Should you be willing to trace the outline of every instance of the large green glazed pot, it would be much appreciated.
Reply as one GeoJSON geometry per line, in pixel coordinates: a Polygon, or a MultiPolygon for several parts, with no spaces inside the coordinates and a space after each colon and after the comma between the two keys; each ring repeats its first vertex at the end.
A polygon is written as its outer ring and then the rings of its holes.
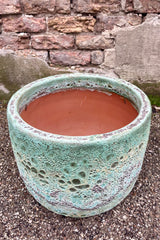
{"type": "Polygon", "coordinates": [[[123,80],[107,78],[102,76],[86,74],[69,74],[53,76],[38,80],[27,85],[22,88],[13,95],[9,102],[7,111],[10,136],[13,150],[20,174],[28,190],[38,202],[53,212],[67,216],[76,217],[86,217],[102,213],[112,208],[122,201],[131,191],[136,181],[141,169],[150,131],[151,106],[147,96],[137,87],[123,80]],[[34,99],[52,92],[64,89],[70,89],[73,88],[80,88],[95,89],[114,92],[126,97],[134,103],[139,113],[136,119],[124,127],[114,131],[102,134],[86,136],[66,136],[54,134],[42,131],[35,128],[26,123],[20,116],[20,112],[34,99]]]}

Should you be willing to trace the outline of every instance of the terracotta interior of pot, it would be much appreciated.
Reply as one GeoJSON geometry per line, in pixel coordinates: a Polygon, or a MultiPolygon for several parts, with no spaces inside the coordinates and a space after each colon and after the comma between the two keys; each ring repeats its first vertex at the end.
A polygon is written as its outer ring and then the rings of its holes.
{"type": "Polygon", "coordinates": [[[131,90],[121,87],[118,88],[110,83],[106,87],[98,84],[94,85],[93,82],[85,84],[82,80],[83,86],[80,86],[80,80],[77,84],[62,82],[58,86],[56,85],[46,88],[46,86],[37,91],[31,93],[25,96],[25,101],[22,100],[19,109],[20,114],[23,120],[33,127],[51,133],[70,136],[83,136],[99,134],[113,131],[125,126],[134,120],[138,115],[137,107],[138,109],[137,99],[131,90]],[[29,99],[26,102],[26,97],[29,99]]]}

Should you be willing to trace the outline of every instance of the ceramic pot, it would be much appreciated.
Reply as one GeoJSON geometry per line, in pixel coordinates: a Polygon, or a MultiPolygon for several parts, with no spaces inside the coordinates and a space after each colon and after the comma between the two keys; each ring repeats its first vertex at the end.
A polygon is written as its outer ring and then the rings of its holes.
{"type": "Polygon", "coordinates": [[[102,213],[112,208],[122,201],[131,191],[137,179],[141,169],[148,140],[150,127],[151,109],[150,103],[146,95],[138,88],[130,83],[123,80],[107,78],[102,76],[86,74],[68,74],[64,75],[53,76],[35,81],[23,87],[13,95],[9,102],[7,112],[9,129],[12,146],[15,157],[20,174],[28,190],[36,200],[48,209],[56,213],[67,216],[76,217],[86,217],[102,213]],[[134,103],[139,113],[136,119],[127,125],[117,130],[108,133],[86,136],[66,136],[54,134],[42,131],[35,128],[26,123],[20,116],[22,109],[34,99],[58,90],[68,89],[79,88],[95,89],[114,92],[127,98],[134,103]]]}

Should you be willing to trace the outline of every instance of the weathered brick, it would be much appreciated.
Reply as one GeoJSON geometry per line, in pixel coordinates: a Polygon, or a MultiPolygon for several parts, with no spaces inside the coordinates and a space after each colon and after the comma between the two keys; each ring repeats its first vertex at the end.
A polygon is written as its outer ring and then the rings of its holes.
{"type": "Polygon", "coordinates": [[[124,16],[125,15],[109,15],[104,13],[100,13],[98,14],[97,15],[97,19],[94,29],[95,27],[95,31],[99,33],[104,31],[107,30],[111,30],[115,27],[124,27],[130,25],[134,26],[142,23],[142,16],[138,14],[132,13],[130,13],[124,16]]]}
{"type": "Polygon", "coordinates": [[[45,61],[48,61],[48,51],[39,50],[39,51],[32,49],[25,49],[21,50],[17,50],[15,51],[16,55],[26,57],[37,57],[45,61]]]}
{"type": "Polygon", "coordinates": [[[73,1],[74,5],[73,4],[75,12],[86,13],[93,13],[102,11],[105,12],[110,13],[110,12],[114,13],[119,12],[121,8],[121,4],[119,0],[107,0],[109,1],[103,0],[75,0],[73,1]]]}
{"type": "Polygon", "coordinates": [[[32,47],[35,49],[60,49],[65,48],[65,49],[73,47],[74,43],[74,37],[69,35],[63,34],[45,34],[41,35],[38,35],[32,36],[31,41],[32,47]]]}
{"type": "Polygon", "coordinates": [[[125,26],[127,21],[126,20],[125,16],[117,15],[119,16],[113,15],[110,16],[104,13],[99,13],[97,16],[97,21],[95,25],[95,31],[97,32],[101,32],[105,30],[111,30],[115,27],[113,26],[117,26],[121,27],[125,26]]]}
{"type": "Polygon", "coordinates": [[[93,31],[94,29],[94,25],[96,20],[91,16],[61,16],[57,17],[49,18],[48,23],[49,29],[52,30],[56,30],[60,32],[67,33],[78,33],[83,31],[84,32],[93,31]]]}
{"type": "Polygon", "coordinates": [[[4,18],[3,21],[3,30],[7,32],[33,32],[37,33],[42,32],[46,30],[46,23],[45,18],[36,18],[32,16],[24,16],[26,15],[19,17],[12,17],[4,18]]]}
{"type": "Polygon", "coordinates": [[[95,51],[94,50],[91,54],[91,63],[95,65],[97,65],[102,64],[103,60],[103,52],[99,50],[95,51]]]}
{"type": "Polygon", "coordinates": [[[135,0],[133,1],[134,7],[134,8],[137,12],[142,13],[159,13],[160,11],[160,1],[158,0],[135,0]]]}
{"type": "Polygon", "coordinates": [[[128,23],[133,26],[134,26],[138,25],[142,23],[142,17],[140,13],[140,15],[133,13],[129,13],[128,15],[127,13],[127,18],[126,18],[128,23]]]}
{"type": "Polygon", "coordinates": [[[127,0],[126,3],[126,11],[136,11],[138,13],[159,13],[160,11],[160,1],[158,0],[134,0],[130,1],[132,0],[127,0]]]}
{"type": "Polygon", "coordinates": [[[112,49],[106,49],[104,52],[104,61],[103,66],[104,66],[110,69],[115,67],[115,49],[114,48],[112,49]]]}
{"type": "Polygon", "coordinates": [[[18,49],[25,49],[30,48],[30,40],[28,35],[26,34],[2,34],[4,35],[0,35],[0,48],[7,49],[17,50],[18,49]]]}
{"type": "Polygon", "coordinates": [[[0,14],[3,15],[10,14],[14,14],[21,13],[21,8],[19,0],[11,0],[13,1],[9,0],[0,0],[0,14]]]}
{"type": "Polygon", "coordinates": [[[76,51],[72,50],[70,51],[51,51],[50,54],[51,61],[53,64],[64,65],[85,65],[89,64],[91,59],[90,54],[90,52],[84,51],[76,51]]]}
{"type": "Polygon", "coordinates": [[[56,0],[56,12],[61,13],[66,13],[64,14],[69,13],[70,13],[71,8],[70,4],[70,0],[66,0],[60,1],[61,0],[56,0]]]}
{"type": "Polygon", "coordinates": [[[79,34],[81,35],[77,35],[76,40],[76,45],[77,45],[79,49],[102,49],[109,48],[113,47],[113,39],[105,38],[106,37],[101,35],[87,34],[79,34]]]}
{"type": "Polygon", "coordinates": [[[21,3],[23,7],[25,13],[30,14],[35,14],[50,13],[54,13],[55,9],[55,0],[21,0],[21,3]]]}

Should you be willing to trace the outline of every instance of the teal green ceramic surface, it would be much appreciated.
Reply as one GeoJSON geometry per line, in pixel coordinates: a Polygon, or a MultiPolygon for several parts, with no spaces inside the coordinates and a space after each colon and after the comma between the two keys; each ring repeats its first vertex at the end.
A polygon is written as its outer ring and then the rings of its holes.
{"type": "Polygon", "coordinates": [[[86,217],[102,213],[112,208],[122,201],[131,191],[136,181],[141,169],[149,135],[150,126],[151,110],[150,103],[146,95],[137,87],[123,80],[107,78],[102,76],[86,74],[68,74],[64,75],[53,76],[35,81],[23,87],[13,95],[9,102],[7,112],[9,129],[12,146],[15,157],[20,174],[28,190],[38,202],[53,212],[67,216],[76,217],[86,217]],[[114,131],[102,134],[86,136],[66,136],[48,133],[37,129],[26,123],[20,116],[20,112],[34,99],[52,92],[71,88],[78,88],[97,89],[101,91],[109,91],[114,92],[126,97],[134,103],[139,113],[136,119],[124,127],[114,131]]]}

